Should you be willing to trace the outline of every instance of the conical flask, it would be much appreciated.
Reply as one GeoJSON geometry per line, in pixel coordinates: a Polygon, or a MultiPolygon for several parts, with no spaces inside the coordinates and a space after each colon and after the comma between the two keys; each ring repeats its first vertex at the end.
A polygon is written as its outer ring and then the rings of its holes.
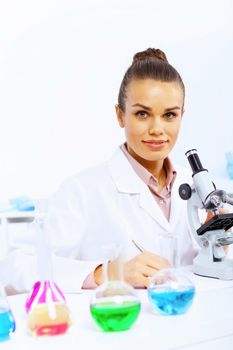
{"type": "Polygon", "coordinates": [[[6,297],[4,289],[0,284],[0,342],[3,341],[10,339],[11,336],[15,330],[15,320],[6,297]]]}
{"type": "Polygon", "coordinates": [[[28,326],[33,335],[39,336],[48,335],[55,335],[65,333],[71,324],[69,308],[67,306],[65,297],[58,285],[54,282],[52,274],[52,261],[46,222],[48,218],[47,212],[44,208],[43,211],[38,209],[35,216],[34,225],[36,230],[37,242],[37,252],[39,276],[39,280],[35,282],[28,296],[25,307],[28,315],[28,326]]]}
{"type": "Polygon", "coordinates": [[[106,247],[105,252],[105,261],[103,265],[104,275],[104,283],[99,286],[95,291],[90,302],[90,311],[93,318],[97,324],[102,330],[108,332],[129,330],[137,319],[140,312],[141,306],[140,300],[133,287],[124,281],[123,265],[124,263],[124,255],[122,247],[106,247]],[[114,272],[111,274],[108,268],[110,260],[114,260],[114,272]]]}

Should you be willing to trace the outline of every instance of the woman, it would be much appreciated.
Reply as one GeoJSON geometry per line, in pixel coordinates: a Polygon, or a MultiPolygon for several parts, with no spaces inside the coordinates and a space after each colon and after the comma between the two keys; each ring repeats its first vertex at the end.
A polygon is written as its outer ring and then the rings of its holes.
{"type": "MultiPolygon", "coordinates": [[[[169,155],[175,144],[180,130],[184,108],[185,88],[179,73],[169,64],[164,53],[158,49],[148,49],[136,54],[121,83],[116,110],[117,117],[120,127],[125,129],[126,142],[118,148],[109,161],[94,168],[89,169],[66,180],[56,194],[49,201],[50,212],[49,233],[51,237],[54,255],[53,263],[55,278],[65,291],[73,292],[81,288],[93,288],[103,282],[103,271],[102,264],[105,257],[104,246],[114,244],[124,245],[126,260],[124,265],[125,279],[135,287],[147,287],[148,278],[161,268],[168,267],[176,261],[182,265],[191,264],[198,248],[189,231],[186,212],[186,202],[179,199],[178,190],[180,184],[191,181],[189,173],[171,162],[169,155]],[[144,247],[139,251],[138,246],[144,247]]],[[[22,258],[17,266],[18,276],[12,284],[16,290],[30,288],[36,278],[34,269],[29,267],[22,258]],[[27,276],[22,287],[22,276],[27,270],[27,276]]],[[[109,272],[114,275],[114,260],[109,262],[109,272]]]]}

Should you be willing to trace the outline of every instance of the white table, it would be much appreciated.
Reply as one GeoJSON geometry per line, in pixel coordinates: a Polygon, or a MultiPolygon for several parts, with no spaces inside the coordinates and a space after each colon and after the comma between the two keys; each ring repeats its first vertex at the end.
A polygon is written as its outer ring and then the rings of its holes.
{"type": "Polygon", "coordinates": [[[28,334],[24,307],[26,298],[26,294],[8,297],[11,308],[16,320],[16,331],[12,339],[0,344],[0,349],[7,350],[15,350],[19,349],[30,350],[72,350],[85,349],[89,350],[142,349],[146,348],[155,350],[168,349],[207,350],[233,350],[233,281],[222,281],[202,277],[194,276],[194,280],[197,292],[193,304],[189,310],[185,315],[173,316],[158,316],[153,313],[149,304],[146,290],[138,290],[142,303],[142,311],[132,329],[124,332],[106,333],[98,329],[91,317],[89,310],[89,303],[91,295],[95,291],[83,291],[79,294],[67,295],[67,301],[72,313],[71,314],[73,324],[68,333],[64,335],[50,337],[34,338],[28,334]]]}

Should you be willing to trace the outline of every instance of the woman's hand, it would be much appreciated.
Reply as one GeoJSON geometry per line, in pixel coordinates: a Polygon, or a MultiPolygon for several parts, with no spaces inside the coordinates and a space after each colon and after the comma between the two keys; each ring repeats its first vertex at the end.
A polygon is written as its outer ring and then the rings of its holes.
{"type": "Polygon", "coordinates": [[[135,287],[148,287],[149,282],[148,277],[152,276],[161,269],[170,267],[171,265],[168,260],[158,255],[146,251],[136,256],[132,259],[125,263],[124,268],[124,275],[125,281],[135,287]]]}
{"type": "MultiPolygon", "coordinates": [[[[124,280],[130,284],[135,287],[148,287],[148,281],[149,283],[148,277],[150,277],[163,268],[167,268],[171,266],[168,260],[158,255],[146,251],[140,254],[139,254],[132,259],[124,263],[124,268],[123,266],[124,274],[124,280]]],[[[108,272],[110,279],[118,279],[119,273],[119,268],[118,259],[108,263],[108,272]]],[[[103,283],[103,266],[101,265],[95,269],[94,274],[95,281],[97,285],[103,283]]]]}

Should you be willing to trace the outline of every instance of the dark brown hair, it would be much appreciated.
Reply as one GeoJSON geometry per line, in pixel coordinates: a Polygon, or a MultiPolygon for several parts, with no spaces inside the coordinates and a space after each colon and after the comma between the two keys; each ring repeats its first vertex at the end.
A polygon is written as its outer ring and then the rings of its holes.
{"type": "Polygon", "coordinates": [[[164,52],[159,49],[149,48],[146,51],[139,52],[134,55],[132,64],[127,70],[124,76],[120,86],[118,97],[118,103],[120,108],[124,113],[125,107],[125,102],[126,98],[127,88],[130,82],[135,79],[152,79],[165,82],[177,82],[181,87],[185,97],[185,87],[180,75],[174,67],[170,65],[164,52]]]}

